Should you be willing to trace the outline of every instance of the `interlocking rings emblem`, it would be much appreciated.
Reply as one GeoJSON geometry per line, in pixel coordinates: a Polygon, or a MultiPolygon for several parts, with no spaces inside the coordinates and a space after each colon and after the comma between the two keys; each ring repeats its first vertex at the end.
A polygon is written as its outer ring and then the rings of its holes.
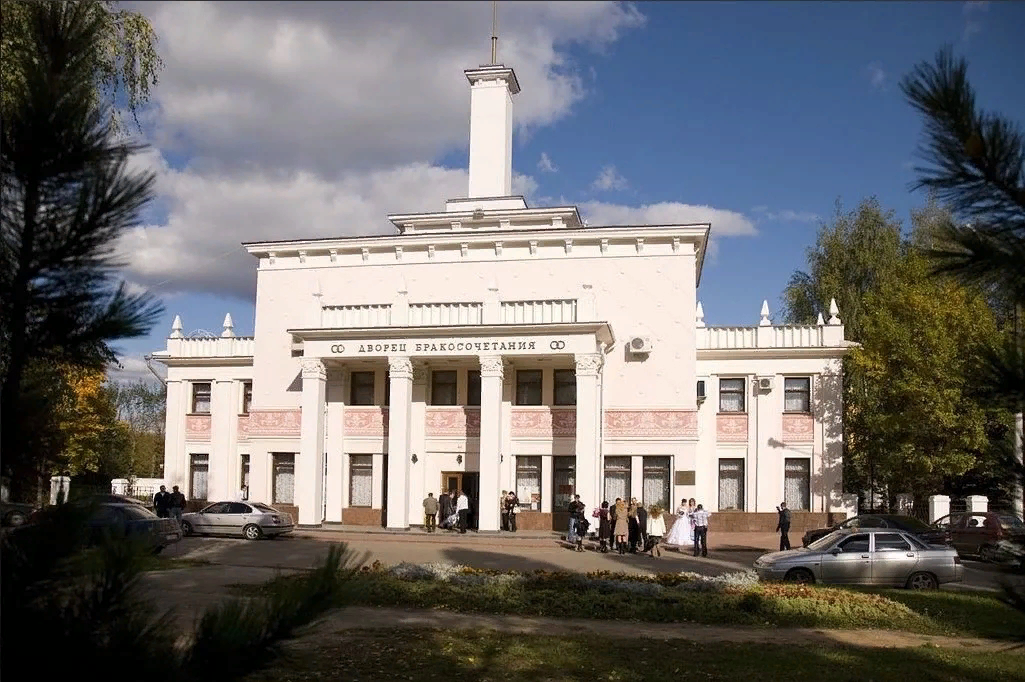
{"type": "Polygon", "coordinates": [[[331,353],[345,353],[345,346],[342,344],[335,344],[330,347],[331,353]]]}
{"type": "Polygon", "coordinates": [[[550,350],[561,350],[565,349],[566,345],[567,344],[563,341],[560,340],[550,341],[550,350]]]}

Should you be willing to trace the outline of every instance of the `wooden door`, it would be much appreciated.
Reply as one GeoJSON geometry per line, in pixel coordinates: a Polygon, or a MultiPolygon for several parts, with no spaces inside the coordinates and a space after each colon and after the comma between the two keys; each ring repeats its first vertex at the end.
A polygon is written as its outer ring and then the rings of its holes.
{"type": "Polygon", "coordinates": [[[463,489],[463,472],[442,472],[441,479],[441,486],[439,495],[446,492],[452,493],[454,491],[456,494],[463,489]]]}

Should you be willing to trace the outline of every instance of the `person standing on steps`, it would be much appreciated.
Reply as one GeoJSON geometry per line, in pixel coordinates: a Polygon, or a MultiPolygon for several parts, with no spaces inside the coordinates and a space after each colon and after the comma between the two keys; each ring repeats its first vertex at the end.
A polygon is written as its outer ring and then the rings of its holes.
{"type": "Polygon", "coordinates": [[[780,534],[780,542],[779,547],[780,551],[791,550],[791,545],[788,535],[791,524],[791,514],[784,500],[777,508],[778,516],[778,523],[776,529],[780,534]]]}
{"type": "Polygon", "coordinates": [[[611,544],[612,526],[609,504],[607,501],[603,501],[598,512],[599,524],[598,535],[600,544],[598,549],[602,553],[607,553],[611,544]]]}
{"type": "Polygon", "coordinates": [[[628,515],[628,509],[626,504],[621,498],[617,498],[614,509],[614,533],[617,551],[621,555],[626,553],[630,525],[628,515]]]}
{"type": "Polygon", "coordinates": [[[431,533],[435,532],[436,524],[436,519],[439,508],[438,500],[433,497],[433,493],[428,493],[428,497],[423,500],[423,505],[425,517],[425,528],[426,532],[431,533]]]}
{"type": "Polygon", "coordinates": [[[503,490],[499,499],[500,517],[500,529],[503,531],[509,531],[508,512],[506,508],[506,501],[507,491],[503,490]]]}
{"type": "Polygon", "coordinates": [[[708,521],[710,516],[709,512],[705,511],[702,504],[698,504],[693,516],[694,528],[694,557],[699,556],[699,547],[700,549],[700,556],[707,557],[707,541],[708,521]]]}
{"type": "Polygon", "coordinates": [[[519,512],[519,502],[518,497],[514,491],[509,491],[502,502],[507,516],[508,530],[511,532],[517,532],[517,516],[519,512]]]}
{"type": "Polygon", "coordinates": [[[453,511],[453,502],[448,491],[444,490],[438,498],[440,520],[439,525],[444,529],[449,527],[447,522],[453,511]]]}
{"type": "Polygon", "coordinates": [[[583,539],[580,534],[587,531],[581,527],[586,523],[585,512],[586,514],[586,506],[580,501],[580,495],[576,494],[568,506],[569,516],[569,520],[567,540],[572,545],[579,551],[583,551],[582,546],[583,539]]]}
{"type": "Polygon", "coordinates": [[[457,498],[456,509],[458,517],[459,534],[465,534],[467,529],[469,508],[469,501],[464,491],[460,490],[457,498]]]}

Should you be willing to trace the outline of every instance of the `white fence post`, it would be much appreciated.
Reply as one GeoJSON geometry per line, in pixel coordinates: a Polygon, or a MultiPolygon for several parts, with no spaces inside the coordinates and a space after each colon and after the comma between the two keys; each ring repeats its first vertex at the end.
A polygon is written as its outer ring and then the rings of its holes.
{"type": "Polygon", "coordinates": [[[945,495],[933,495],[928,498],[929,514],[929,522],[931,523],[944,516],[950,514],[950,497],[945,495]]]}
{"type": "Polygon", "coordinates": [[[50,505],[56,505],[59,499],[63,502],[67,502],[70,484],[70,477],[64,476],[51,476],[50,505]]]}
{"type": "Polygon", "coordinates": [[[966,498],[967,506],[967,511],[970,513],[984,513],[988,511],[988,499],[986,496],[978,495],[971,495],[966,498]]]}

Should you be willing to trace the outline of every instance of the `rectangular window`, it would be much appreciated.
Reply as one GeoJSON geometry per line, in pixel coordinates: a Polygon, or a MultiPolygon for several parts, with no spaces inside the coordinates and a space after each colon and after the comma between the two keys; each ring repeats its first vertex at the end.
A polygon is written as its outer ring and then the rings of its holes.
{"type": "Polygon", "coordinates": [[[575,492],[575,457],[565,456],[554,457],[553,478],[553,511],[565,511],[572,500],[575,492]]]}
{"type": "Polygon", "coordinates": [[[785,493],[784,498],[789,508],[794,511],[810,511],[810,458],[785,458],[785,493]]]}
{"type": "Polygon", "coordinates": [[[481,402],[481,374],[479,370],[469,370],[467,374],[467,406],[480,406],[481,402]]]}
{"type": "Polygon", "coordinates": [[[272,493],[273,504],[294,505],[295,453],[272,453],[273,468],[272,493]]]}
{"type": "Polygon", "coordinates": [[[719,383],[720,403],[719,412],[745,412],[745,387],[746,381],[742,378],[722,378],[719,383]]]}
{"type": "Polygon", "coordinates": [[[810,413],[810,377],[786,377],[784,381],[785,404],[784,408],[785,412],[806,413],[810,413]]]}
{"type": "Polygon", "coordinates": [[[250,475],[250,454],[243,454],[241,457],[241,465],[240,488],[243,500],[249,500],[250,475]]]}
{"type": "Polygon", "coordinates": [[[541,511],[541,457],[526,457],[516,456],[516,491],[520,508],[532,511],[541,511]]]}
{"type": "Polygon", "coordinates": [[[208,492],[209,454],[192,454],[190,462],[190,495],[191,499],[203,501],[207,499],[208,492]]]}
{"type": "Polygon", "coordinates": [[[206,382],[202,383],[192,383],[192,405],[191,414],[210,414],[211,410],[211,383],[206,382]]]}
{"type": "Polygon", "coordinates": [[[647,509],[656,504],[665,510],[669,509],[670,495],[670,457],[644,456],[643,461],[643,475],[642,498],[643,504],[647,509]]]}
{"type": "Polygon", "coordinates": [[[252,381],[248,381],[243,383],[242,388],[242,399],[241,414],[249,414],[252,401],[252,381]]]}
{"type": "Polygon", "coordinates": [[[373,455],[349,455],[350,480],[349,493],[349,507],[372,507],[373,466],[373,455]]]}
{"type": "Polygon", "coordinates": [[[542,405],[542,370],[516,370],[516,404],[525,406],[542,405]]]}
{"type": "Polygon", "coordinates": [[[384,397],[384,406],[390,406],[390,371],[385,371],[384,397]]]}
{"type": "Polygon", "coordinates": [[[572,369],[556,369],[554,372],[554,404],[570,406],[576,405],[576,372],[572,369]]]}
{"type": "Polygon", "coordinates": [[[629,501],[631,488],[631,457],[606,457],[604,471],[604,489],[605,495],[604,499],[612,505],[617,498],[629,501]]]}
{"type": "Polygon", "coordinates": [[[357,371],[350,374],[350,399],[349,404],[356,406],[370,406],[374,405],[375,372],[371,371],[357,371]]]}
{"type": "Polygon", "coordinates": [[[719,459],[719,498],[718,511],[744,511],[744,459],[719,459]]]}
{"type": "Polygon", "coordinates": [[[433,371],[431,374],[431,404],[441,406],[453,406],[457,404],[457,373],[454,369],[444,371],[433,371]]]}

